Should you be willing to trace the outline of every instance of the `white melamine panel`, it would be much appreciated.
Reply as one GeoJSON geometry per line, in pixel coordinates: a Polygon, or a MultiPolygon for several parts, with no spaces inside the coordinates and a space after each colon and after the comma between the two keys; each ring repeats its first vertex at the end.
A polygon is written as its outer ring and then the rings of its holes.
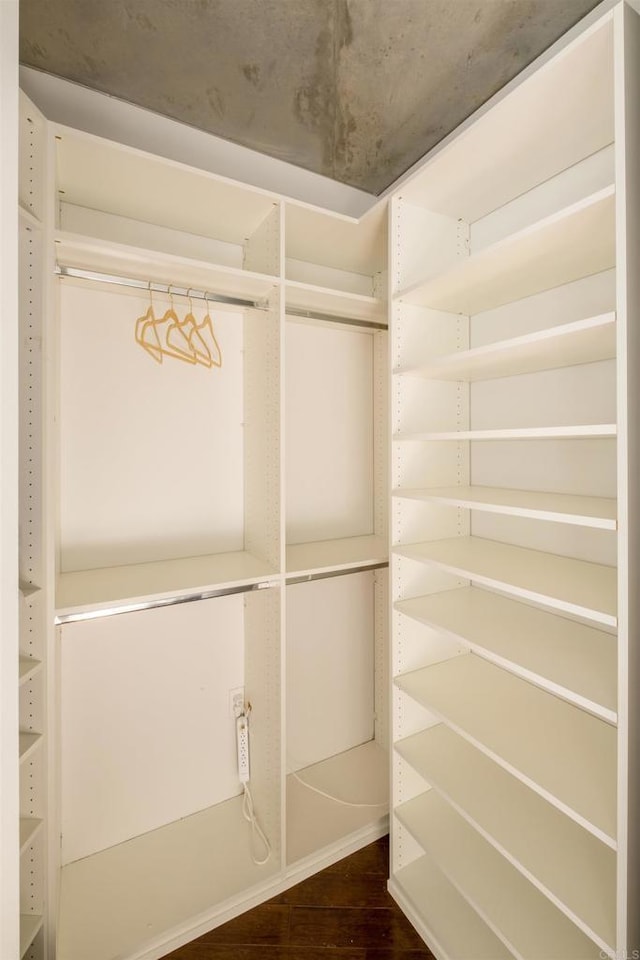
{"type": "Polygon", "coordinates": [[[393,493],[397,497],[464,507],[475,510],[575,524],[612,530],[616,530],[616,504],[614,500],[602,498],[591,498],[562,494],[504,489],[481,486],[417,489],[398,489],[393,493]]]}
{"type": "Polygon", "coordinates": [[[236,758],[235,723],[229,712],[229,691],[244,685],[243,597],[237,596],[196,602],[64,626],[61,630],[61,679],[62,859],[66,864],[225,800],[239,792],[236,758]]]}
{"type": "Polygon", "coordinates": [[[301,204],[287,203],[285,207],[285,227],[286,257],[367,276],[386,269],[386,204],[382,203],[376,205],[359,221],[337,215],[332,215],[323,210],[301,204]]]}
{"type": "Polygon", "coordinates": [[[315,284],[287,281],[286,286],[286,303],[288,308],[313,311],[357,319],[386,322],[386,309],[385,302],[370,296],[354,293],[345,293],[339,290],[321,287],[315,284]]]}
{"type": "Polygon", "coordinates": [[[144,954],[146,947],[156,956],[161,956],[168,939],[174,936],[183,936],[199,924],[213,925],[218,905],[233,897],[244,897],[247,891],[277,871],[277,861],[273,857],[265,866],[255,866],[251,860],[249,827],[243,816],[241,798],[235,798],[63,867],[60,888],[60,914],[57,957],[61,960],[107,960],[144,954]]]}
{"type": "Polygon", "coordinates": [[[61,570],[70,571],[243,550],[243,419],[242,316],[214,311],[212,316],[223,359],[222,369],[188,364],[169,357],[160,365],[134,341],[135,320],[147,311],[148,300],[120,296],[111,291],[82,289],[63,285],[61,290],[60,503],[61,570]]]}
{"type": "Polygon", "coordinates": [[[616,425],[612,423],[594,423],[573,425],[524,427],[449,431],[435,432],[400,432],[394,435],[394,440],[417,442],[450,440],[455,441],[471,440],[475,441],[488,440],[527,439],[577,439],[591,437],[599,438],[616,436],[616,425]]]}
{"type": "Polygon", "coordinates": [[[603,955],[598,947],[527,880],[518,873],[513,866],[455,812],[434,790],[396,809],[397,816],[422,844],[427,854],[434,859],[442,871],[519,960],[561,957],[565,960],[596,960],[603,955]]]}
{"type": "Polygon", "coordinates": [[[403,196],[432,210],[472,222],[612,142],[614,137],[613,104],[612,32],[610,19],[606,18],[594,29],[588,31],[539,68],[523,83],[519,82],[487,110],[483,111],[431,158],[402,188],[403,196]]]}
{"type": "Polygon", "coordinates": [[[460,960],[513,960],[513,955],[495,935],[447,878],[427,856],[422,856],[393,876],[389,888],[390,892],[416,927],[425,937],[438,957],[460,960]]]}
{"type": "MultiPolygon", "coordinates": [[[[467,587],[434,595],[408,599],[395,604],[396,610],[428,628],[439,631],[466,644],[475,652],[531,681],[612,722],[616,721],[617,699],[617,644],[615,636],[577,622],[478,588],[467,587]]],[[[423,646],[429,639],[429,649],[434,642],[423,634],[423,646]]]]}
{"type": "Polygon", "coordinates": [[[614,221],[615,188],[609,187],[481,250],[476,254],[458,261],[448,270],[399,291],[397,296],[409,302],[447,311],[474,314],[610,268],[615,262],[614,221]]]}
{"type": "Polygon", "coordinates": [[[396,748],[455,809],[477,829],[531,881],[605,950],[612,950],[615,943],[616,889],[616,855],[613,851],[494,763],[442,723],[397,744],[396,748]]]}
{"type": "Polygon", "coordinates": [[[402,546],[395,549],[395,553],[406,558],[439,566],[447,571],[523,598],[544,604],[610,626],[616,626],[616,570],[608,566],[587,562],[474,537],[459,537],[435,542],[402,546]]]}
{"type": "Polygon", "coordinates": [[[389,794],[388,780],[389,762],[388,753],[372,740],[287,776],[286,786],[287,802],[287,862],[291,864],[350,834],[374,824],[384,824],[388,810],[389,794]]]}
{"type": "Polygon", "coordinates": [[[288,545],[286,549],[286,572],[293,574],[301,574],[318,572],[328,569],[347,569],[365,564],[387,562],[388,552],[384,537],[366,536],[288,545]]]}
{"type": "Polygon", "coordinates": [[[615,376],[615,360],[606,360],[601,362],[544,371],[470,384],[471,429],[478,430],[534,427],[539,424],[549,425],[611,423],[616,421],[615,376]]]}
{"type": "Polygon", "coordinates": [[[287,285],[293,283],[294,289],[299,285],[304,288],[310,287],[318,291],[325,290],[327,296],[331,298],[344,295],[347,300],[353,296],[369,298],[373,296],[374,288],[374,278],[370,275],[365,275],[316,263],[291,258],[287,257],[285,261],[285,276],[287,285]]]}
{"type": "Polygon", "coordinates": [[[611,312],[506,340],[435,358],[423,366],[397,371],[406,374],[436,379],[473,381],[505,377],[559,367],[592,362],[615,357],[615,314],[611,312]]]}
{"type": "Polygon", "coordinates": [[[37,934],[43,925],[44,919],[43,915],[31,914],[21,914],[20,919],[20,957],[23,958],[34,941],[37,934]]]}
{"type": "Polygon", "coordinates": [[[451,727],[609,845],[615,847],[616,823],[616,729],[607,723],[472,654],[468,654],[397,677],[394,683],[445,721],[451,727]]]}
{"type": "Polygon", "coordinates": [[[373,533],[373,342],[370,334],[346,329],[325,328],[312,324],[289,321],[286,327],[286,446],[287,542],[295,543],[362,536],[373,533]]]}
{"type": "Polygon", "coordinates": [[[372,573],[360,573],[287,586],[287,769],[293,772],[372,739],[374,731],[374,582],[372,573]]]}
{"type": "Polygon", "coordinates": [[[97,137],[62,127],[56,140],[58,189],[63,190],[66,202],[186,232],[240,244],[257,229],[265,217],[273,211],[273,195],[241,186],[237,183],[97,137]]]}

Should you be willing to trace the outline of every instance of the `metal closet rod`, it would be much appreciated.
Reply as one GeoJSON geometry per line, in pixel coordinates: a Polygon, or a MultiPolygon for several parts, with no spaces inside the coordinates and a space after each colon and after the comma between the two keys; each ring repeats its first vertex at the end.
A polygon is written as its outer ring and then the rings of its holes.
{"type": "Polygon", "coordinates": [[[265,311],[269,309],[265,302],[232,297],[190,287],[179,287],[173,284],[164,284],[153,281],[145,281],[85,270],[61,265],[56,265],[56,272],[58,276],[129,287],[147,292],[168,294],[211,302],[244,307],[265,311]]]}

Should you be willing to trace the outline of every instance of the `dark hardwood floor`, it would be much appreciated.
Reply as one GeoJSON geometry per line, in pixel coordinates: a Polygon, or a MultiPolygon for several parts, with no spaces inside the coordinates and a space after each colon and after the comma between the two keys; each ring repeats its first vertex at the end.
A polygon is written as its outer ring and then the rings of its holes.
{"type": "Polygon", "coordinates": [[[426,960],[433,957],[386,891],[386,879],[388,875],[388,838],[385,837],[279,895],[168,955],[164,960],[426,960]]]}

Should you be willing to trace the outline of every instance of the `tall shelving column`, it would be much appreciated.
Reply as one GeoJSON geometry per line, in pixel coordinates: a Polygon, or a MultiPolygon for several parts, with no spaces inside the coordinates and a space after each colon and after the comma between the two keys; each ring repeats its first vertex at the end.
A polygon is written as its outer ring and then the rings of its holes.
{"type": "Polygon", "coordinates": [[[592,17],[425,162],[392,200],[392,388],[394,772],[391,890],[439,957],[588,957],[629,955],[638,945],[636,903],[638,868],[630,811],[637,795],[636,656],[632,638],[636,602],[628,575],[637,568],[636,519],[628,507],[630,479],[637,469],[637,441],[626,418],[637,400],[636,263],[638,249],[637,122],[634,112],[640,45],[639,15],[623,2],[612,11],[592,17]]]}

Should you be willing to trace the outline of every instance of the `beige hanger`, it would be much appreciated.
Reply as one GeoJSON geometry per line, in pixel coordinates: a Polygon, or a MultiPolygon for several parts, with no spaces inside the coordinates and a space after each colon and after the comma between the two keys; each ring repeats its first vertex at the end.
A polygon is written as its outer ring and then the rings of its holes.
{"type": "Polygon", "coordinates": [[[136,319],[135,334],[135,339],[158,363],[162,364],[163,360],[163,351],[158,333],[156,327],[156,322],[152,298],[151,282],[149,282],[149,298],[150,304],[145,315],[136,319]]]}
{"type": "Polygon", "coordinates": [[[196,361],[195,352],[189,343],[188,338],[182,329],[180,321],[174,309],[173,295],[169,284],[168,291],[171,304],[160,321],[156,321],[156,325],[165,325],[163,332],[165,338],[161,341],[163,354],[194,365],[196,361]]]}
{"type": "Polygon", "coordinates": [[[205,294],[205,300],[207,312],[205,317],[197,327],[199,335],[207,347],[212,365],[221,368],[222,366],[222,353],[214,332],[212,322],[209,311],[209,302],[205,294]]]}
{"type": "Polygon", "coordinates": [[[193,306],[189,288],[187,295],[189,302],[189,312],[185,317],[182,324],[188,337],[188,342],[196,357],[196,361],[209,368],[213,365],[213,360],[208,346],[200,334],[197,322],[193,312],[193,306]]]}

